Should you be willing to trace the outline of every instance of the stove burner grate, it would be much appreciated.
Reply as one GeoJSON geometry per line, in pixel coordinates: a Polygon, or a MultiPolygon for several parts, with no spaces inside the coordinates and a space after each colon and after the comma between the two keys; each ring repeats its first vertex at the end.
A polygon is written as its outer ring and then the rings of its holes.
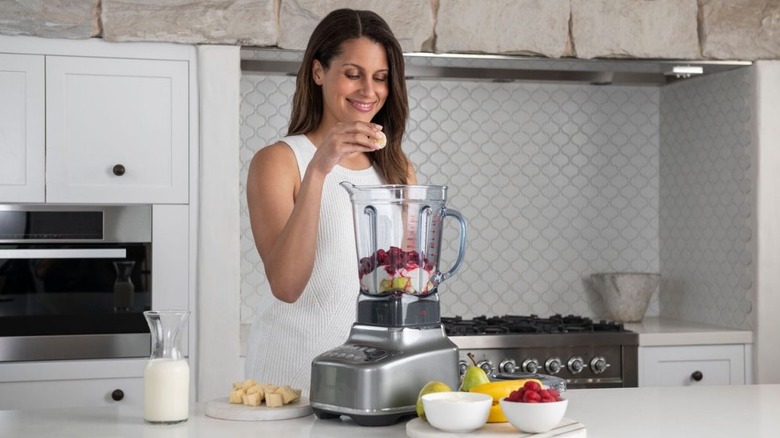
{"type": "Polygon", "coordinates": [[[539,334],[589,333],[594,332],[625,332],[623,324],[615,322],[602,320],[596,322],[587,317],[555,314],[547,318],[543,318],[533,314],[526,316],[513,315],[495,316],[480,316],[467,320],[459,316],[451,317],[442,317],[441,321],[448,336],[460,336],[518,334],[534,333],[539,334]]]}

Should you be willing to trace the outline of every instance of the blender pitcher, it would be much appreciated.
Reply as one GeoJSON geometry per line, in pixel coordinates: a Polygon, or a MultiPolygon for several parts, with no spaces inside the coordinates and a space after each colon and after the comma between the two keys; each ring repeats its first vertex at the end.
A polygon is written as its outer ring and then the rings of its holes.
{"type": "MultiPolygon", "coordinates": [[[[450,277],[460,266],[463,260],[466,238],[466,222],[459,212],[445,208],[447,186],[419,185],[390,185],[358,186],[342,181],[342,186],[349,192],[353,209],[361,298],[382,298],[386,301],[396,299],[404,302],[404,307],[411,302],[423,300],[435,301],[438,309],[438,299],[435,294],[440,283],[450,277]],[[442,272],[439,265],[442,231],[445,217],[454,217],[460,224],[460,239],[456,260],[451,268],[442,272]]],[[[375,315],[365,322],[392,325],[409,325],[407,318],[397,319],[381,305],[375,307],[389,319],[375,315]]],[[[436,323],[439,315],[435,315],[436,323]]]]}

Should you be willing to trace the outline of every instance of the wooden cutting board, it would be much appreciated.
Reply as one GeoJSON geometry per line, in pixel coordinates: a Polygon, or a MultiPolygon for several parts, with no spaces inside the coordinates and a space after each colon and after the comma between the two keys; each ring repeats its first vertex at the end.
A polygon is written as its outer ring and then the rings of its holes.
{"type": "Polygon", "coordinates": [[[291,419],[311,415],[313,411],[310,405],[308,398],[304,397],[297,401],[288,405],[281,407],[272,408],[265,406],[246,406],[242,404],[232,404],[228,402],[229,398],[225,397],[208,401],[205,405],[205,414],[209,417],[228,420],[247,421],[265,421],[291,419]]]}
{"type": "MultiPolygon", "coordinates": [[[[520,432],[509,423],[489,423],[477,430],[468,433],[469,436],[475,436],[483,438],[521,438],[525,437],[542,438],[586,438],[587,435],[585,426],[580,423],[570,419],[564,418],[558,426],[548,432],[536,434],[530,433],[520,432]]],[[[406,433],[409,438],[452,438],[461,437],[465,435],[456,433],[442,431],[433,427],[429,423],[418,418],[409,421],[406,425],[406,433]]]]}

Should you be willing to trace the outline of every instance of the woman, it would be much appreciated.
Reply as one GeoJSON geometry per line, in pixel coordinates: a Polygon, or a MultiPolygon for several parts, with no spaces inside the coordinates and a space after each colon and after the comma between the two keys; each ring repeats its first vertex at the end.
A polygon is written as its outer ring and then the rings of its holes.
{"type": "Polygon", "coordinates": [[[374,12],[340,9],[330,13],[320,22],[311,36],[298,74],[289,131],[285,138],[258,151],[251,162],[247,182],[248,207],[255,244],[263,262],[274,300],[260,309],[249,336],[245,377],[276,384],[290,384],[308,394],[312,359],[319,354],[344,343],[355,318],[357,296],[359,289],[353,222],[349,195],[338,183],[347,180],[357,185],[394,184],[414,184],[416,180],[412,166],[401,148],[408,112],[403,55],[399,44],[385,21],[374,12]],[[386,148],[379,147],[386,136],[386,148]]]}

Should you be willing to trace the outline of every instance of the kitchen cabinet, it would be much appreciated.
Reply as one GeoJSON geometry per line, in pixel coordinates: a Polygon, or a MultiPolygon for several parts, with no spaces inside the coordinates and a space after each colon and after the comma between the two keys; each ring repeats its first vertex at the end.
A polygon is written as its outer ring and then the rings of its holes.
{"type": "Polygon", "coordinates": [[[2,157],[11,157],[0,165],[0,174],[0,202],[187,204],[189,200],[189,150],[195,144],[191,120],[193,104],[191,80],[194,62],[191,47],[161,44],[124,44],[71,41],[59,45],[30,38],[0,37],[0,113],[14,116],[0,122],[1,132],[9,131],[10,141],[2,138],[2,157]]]}
{"type": "Polygon", "coordinates": [[[50,56],[46,58],[47,185],[47,201],[66,203],[186,203],[188,183],[188,64],[184,61],[150,60],[50,56]]]}
{"type": "Polygon", "coordinates": [[[45,121],[44,112],[44,59],[40,56],[20,54],[0,54],[0,199],[4,202],[43,202],[45,198],[44,185],[44,155],[45,151],[44,138],[45,121]]]}
{"type": "Polygon", "coordinates": [[[640,371],[639,386],[685,386],[708,385],[737,385],[749,383],[747,379],[746,364],[747,353],[745,344],[731,344],[729,345],[703,345],[652,347],[640,347],[639,352],[640,358],[640,371]]]}
{"type": "Polygon", "coordinates": [[[656,317],[647,317],[638,323],[626,323],[625,328],[639,333],[638,364],[638,376],[639,386],[691,386],[752,384],[752,351],[753,335],[751,331],[719,327],[706,324],[656,317]]]}
{"type": "MultiPolygon", "coordinates": [[[[191,310],[190,322],[182,340],[186,354],[196,351],[198,318],[195,299],[196,271],[198,140],[199,133],[195,47],[179,44],[155,43],[110,43],[99,39],[73,40],[0,36],[0,203],[91,204],[150,204],[152,208],[152,308],[191,310]]],[[[147,357],[0,362],[0,409],[143,404],[143,370],[147,361],[147,357]]],[[[189,361],[192,376],[198,376],[198,359],[192,356],[189,361]]],[[[189,391],[193,400],[197,395],[194,377],[189,391]]]]}
{"type": "Polygon", "coordinates": [[[28,363],[21,367],[14,364],[0,364],[4,382],[0,382],[0,410],[9,409],[28,409],[87,406],[132,405],[143,406],[143,372],[147,359],[115,359],[99,361],[94,360],[74,361],[44,361],[28,363]]]}

